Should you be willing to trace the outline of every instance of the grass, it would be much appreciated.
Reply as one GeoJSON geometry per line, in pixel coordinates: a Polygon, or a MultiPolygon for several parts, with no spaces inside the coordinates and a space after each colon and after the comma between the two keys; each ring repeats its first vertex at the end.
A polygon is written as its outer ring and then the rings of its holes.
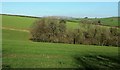
{"type": "MultiPolygon", "coordinates": [[[[88,18],[88,20],[100,20],[102,24],[102,25],[113,26],[119,26],[120,24],[117,23],[120,21],[120,19],[119,21],[117,17],[109,17],[107,18],[95,18],[97,19],[93,18],[88,18]]],[[[74,19],[70,21],[73,21],[73,23],[81,23],[79,22],[85,18],[80,18],[76,20],[74,19]]]]}
{"type": "Polygon", "coordinates": [[[100,20],[102,21],[103,25],[107,25],[114,26],[119,26],[118,23],[118,18],[110,17],[112,18],[101,18],[100,20]]]}
{"type": "MultiPolygon", "coordinates": [[[[1,25],[4,27],[8,27],[18,29],[29,29],[30,27],[30,25],[31,27],[33,23],[37,20],[39,20],[37,18],[33,18],[23,17],[15,16],[3,15],[2,18],[2,22],[5,24],[1,25]]],[[[78,26],[78,23],[72,22],[67,22],[67,24],[66,24],[68,28],[76,28],[74,27],[78,26]]]]}
{"type": "MultiPolygon", "coordinates": [[[[35,18],[31,18],[25,17],[13,16],[5,15],[0,15],[1,16],[2,16],[2,22],[5,23],[1,26],[6,27],[10,27],[20,29],[29,29],[30,27],[30,25],[31,27],[33,23],[37,20],[39,19],[35,18]]],[[[114,26],[118,26],[118,19],[113,17],[114,18],[110,17],[112,18],[104,18],[90,19],[93,20],[101,20],[101,23],[104,25],[114,26]]],[[[79,27],[79,25],[78,21],[80,22],[80,20],[84,19],[82,18],[78,20],[77,21],[78,22],[70,22],[68,21],[66,25],[68,29],[69,27],[71,29],[72,28],[76,28],[78,25],[79,27]]]]}
{"type": "Polygon", "coordinates": [[[66,26],[68,27],[66,28],[73,29],[75,28],[78,27],[79,23],[73,22],[67,22],[66,26]]]}
{"type": "MultiPolygon", "coordinates": [[[[104,55],[102,56],[117,58],[118,54],[118,48],[116,47],[108,47],[88,45],[80,45],[68,44],[54,43],[36,42],[32,42],[28,40],[29,38],[29,34],[27,32],[23,32],[7,30],[4,29],[3,32],[3,50],[3,65],[7,65],[12,68],[76,68],[80,65],[80,67],[83,67],[82,63],[81,65],[76,63],[76,61],[75,57],[82,57],[91,55],[93,56],[104,55]],[[15,36],[12,35],[14,34],[15,36]]],[[[116,64],[118,63],[114,62],[112,62],[116,64]]],[[[94,63],[96,62],[95,60],[94,63]]]]}
{"type": "Polygon", "coordinates": [[[22,29],[29,29],[30,27],[33,23],[34,22],[36,22],[34,21],[38,19],[34,18],[30,18],[24,17],[13,16],[3,15],[2,18],[2,23],[5,23],[1,26],[6,27],[8,27],[22,29]]]}
{"type": "MultiPolygon", "coordinates": [[[[85,45],[64,44],[60,43],[56,43],[38,42],[33,42],[29,40],[30,37],[28,32],[19,31],[4,29],[2,29],[3,39],[2,38],[2,43],[3,61],[3,67],[14,68],[81,68],[85,69],[90,68],[95,69],[95,67],[105,68],[109,68],[113,70],[116,70],[119,65],[120,64],[116,61],[120,60],[118,58],[118,47],[114,47],[110,46],[109,47],[103,46],[85,45]],[[106,59],[108,60],[103,60],[106,59]]],[[[10,19],[9,17],[9,23],[8,20],[7,22],[8,18],[3,18],[3,26],[8,27],[20,29],[21,29],[23,25],[25,29],[30,26],[26,26],[28,25],[26,24],[31,25],[27,23],[32,21],[27,21],[32,19],[30,18],[26,18],[26,20],[24,20],[24,23],[18,24],[17,21],[10,21],[12,20],[12,16],[10,19]],[[15,23],[12,23],[13,22],[15,23]]],[[[22,17],[13,17],[14,20],[15,19],[21,18],[23,21],[22,17]]],[[[75,24],[69,26],[72,26],[70,27],[77,25],[75,24]]],[[[68,23],[71,24],[73,23],[68,23]]]]}

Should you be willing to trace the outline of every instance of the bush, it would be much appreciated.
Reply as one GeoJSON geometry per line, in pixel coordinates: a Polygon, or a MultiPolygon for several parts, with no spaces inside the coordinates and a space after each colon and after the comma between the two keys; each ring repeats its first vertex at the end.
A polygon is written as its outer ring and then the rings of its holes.
{"type": "MultiPolygon", "coordinates": [[[[61,19],[53,17],[47,17],[40,19],[41,20],[35,22],[31,28],[31,40],[38,42],[48,42],[61,43],[78,44],[96,45],[107,46],[120,46],[119,41],[120,33],[120,29],[119,29],[115,27],[107,27],[95,25],[91,24],[95,21],[85,21],[89,19],[86,19],[82,20],[82,23],[90,23],[88,24],[83,24],[77,28],[75,29],[67,29],[66,26],[66,21],[63,19],[61,19]]],[[[100,21],[95,22],[98,23],[100,23],[100,21]]]]}
{"type": "Polygon", "coordinates": [[[41,41],[54,42],[62,42],[61,39],[63,39],[65,35],[64,36],[66,29],[66,24],[65,26],[66,21],[58,19],[59,18],[51,17],[46,17],[39,20],[40,21],[35,22],[31,29],[31,33],[32,37],[31,39],[34,41],[39,41],[37,42],[41,41]]]}

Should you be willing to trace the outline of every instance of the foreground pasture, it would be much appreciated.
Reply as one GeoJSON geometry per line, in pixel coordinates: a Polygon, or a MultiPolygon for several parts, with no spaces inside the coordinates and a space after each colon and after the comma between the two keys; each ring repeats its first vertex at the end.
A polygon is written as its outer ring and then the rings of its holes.
{"type": "Polygon", "coordinates": [[[29,39],[29,34],[30,33],[26,32],[11,30],[3,29],[3,49],[2,47],[3,53],[3,67],[18,68],[81,68],[85,69],[90,67],[94,69],[96,67],[114,69],[119,66],[118,59],[118,48],[116,47],[108,47],[102,46],[84,45],[75,45],[71,44],[53,43],[37,42],[33,42],[27,39],[29,39]]]}
{"type": "MultiPolygon", "coordinates": [[[[103,46],[85,45],[77,45],[71,44],[55,43],[37,42],[33,42],[29,40],[30,36],[29,32],[24,30],[30,29],[29,28],[36,19],[37,18],[31,18],[14,16],[10,16],[2,15],[3,19],[2,20],[3,22],[2,27],[3,25],[2,34],[2,53],[3,59],[2,57],[3,67],[8,68],[79,68],[88,69],[90,68],[94,70],[99,67],[100,68],[104,68],[110,70],[117,70],[117,66],[118,68],[120,66],[118,62],[118,47],[107,46],[103,46]]],[[[72,22],[68,22],[66,27],[73,28],[77,26],[77,23],[72,22]]]]}

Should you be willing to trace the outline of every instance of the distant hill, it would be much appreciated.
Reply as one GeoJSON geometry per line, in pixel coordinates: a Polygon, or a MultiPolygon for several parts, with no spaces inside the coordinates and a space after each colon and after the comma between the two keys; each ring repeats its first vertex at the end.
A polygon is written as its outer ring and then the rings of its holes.
{"type": "Polygon", "coordinates": [[[19,15],[7,14],[0,14],[1,15],[12,16],[24,17],[35,18],[40,18],[42,17],[30,16],[23,15],[19,15]]]}
{"type": "MultiPolygon", "coordinates": [[[[18,22],[22,24],[18,24],[21,25],[22,27],[23,23],[25,23],[23,24],[27,26],[29,25],[34,22],[34,20],[42,18],[42,17],[31,16],[21,15],[16,15],[6,14],[0,14],[1,15],[2,15],[3,19],[3,22],[5,22],[4,24],[8,24],[9,25],[7,22],[11,22],[14,26],[13,22],[14,23],[18,22]],[[4,18],[9,20],[5,21],[7,20],[4,21],[4,18]],[[13,21],[10,20],[15,20],[13,21]],[[21,22],[22,20],[23,22],[21,22]],[[22,17],[23,17],[23,18],[22,19],[22,17]],[[28,25],[27,25],[27,24],[28,24],[28,25]]],[[[102,24],[102,25],[109,26],[113,26],[117,27],[120,26],[119,20],[120,21],[118,18],[119,17],[108,17],[106,18],[88,18],[86,19],[93,20],[100,20],[102,24]]],[[[62,16],[50,16],[52,17],[61,18],[67,20],[67,22],[69,22],[73,24],[76,23],[74,24],[78,23],[81,23],[81,19],[82,20],[86,18],[77,18],[62,16]]],[[[26,26],[23,26],[23,28],[24,27],[26,26]]],[[[47,16],[46,15],[46,17],[47,17],[47,16]]],[[[70,26],[71,26],[71,25],[70,24],[70,26]]]]}

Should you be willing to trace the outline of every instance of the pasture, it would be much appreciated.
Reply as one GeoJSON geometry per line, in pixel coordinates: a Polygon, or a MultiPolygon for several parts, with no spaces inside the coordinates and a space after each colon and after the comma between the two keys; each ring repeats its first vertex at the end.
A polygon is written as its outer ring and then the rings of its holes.
{"type": "MultiPolygon", "coordinates": [[[[104,68],[110,70],[116,70],[120,66],[118,62],[119,61],[118,54],[118,47],[114,47],[110,46],[109,47],[105,46],[85,45],[80,45],[68,44],[56,43],[38,42],[33,42],[29,40],[30,36],[29,32],[22,31],[21,29],[27,30],[32,24],[35,20],[37,20],[36,18],[32,18],[13,16],[9,16],[3,15],[2,17],[3,23],[2,21],[2,26],[7,28],[13,28],[14,30],[7,29],[2,29],[2,49],[3,59],[2,57],[3,63],[3,67],[12,68],[80,68],[85,69],[89,68],[93,69],[98,68],[104,68]],[[19,29],[17,30],[14,29],[19,29]]],[[[67,27],[72,28],[76,27],[77,25],[77,23],[69,22],[67,23],[67,27]]]]}

